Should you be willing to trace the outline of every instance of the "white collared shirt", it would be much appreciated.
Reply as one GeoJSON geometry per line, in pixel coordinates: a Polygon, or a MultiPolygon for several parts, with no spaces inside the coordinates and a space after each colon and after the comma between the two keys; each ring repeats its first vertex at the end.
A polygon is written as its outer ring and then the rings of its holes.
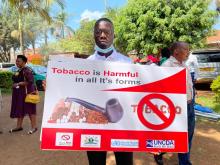
{"type": "Polygon", "coordinates": [[[197,58],[196,57],[195,55],[190,54],[187,61],[186,60],[186,65],[187,65],[190,71],[190,73],[194,73],[194,79],[196,80],[198,77],[198,71],[199,71],[197,58]]]}
{"type": "Polygon", "coordinates": [[[87,59],[91,60],[95,60],[108,61],[115,62],[128,63],[132,63],[132,61],[129,57],[125,56],[118,52],[114,49],[112,54],[106,58],[107,57],[99,55],[97,51],[95,51],[95,53],[87,58],[87,59]]]}
{"type": "Polygon", "coordinates": [[[170,57],[170,58],[165,61],[161,66],[166,67],[182,67],[186,68],[187,72],[187,80],[186,78],[187,84],[187,101],[191,101],[192,100],[192,96],[193,88],[191,76],[189,72],[189,70],[183,61],[181,64],[178,60],[177,61],[175,57],[171,56],[170,57]]]}

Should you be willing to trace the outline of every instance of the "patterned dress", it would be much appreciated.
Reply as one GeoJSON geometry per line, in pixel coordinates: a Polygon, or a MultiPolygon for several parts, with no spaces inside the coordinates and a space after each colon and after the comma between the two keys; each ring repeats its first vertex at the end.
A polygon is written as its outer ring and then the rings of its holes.
{"type": "Polygon", "coordinates": [[[36,104],[29,103],[25,103],[26,91],[27,89],[27,93],[31,93],[31,92],[35,91],[34,79],[32,71],[27,67],[23,67],[25,68],[18,69],[20,70],[14,74],[12,78],[14,84],[15,83],[24,82],[24,81],[28,83],[29,84],[25,87],[26,86],[19,86],[19,88],[13,88],[12,95],[11,111],[10,116],[12,118],[20,118],[25,116],[26,115],[35,115],[36,113],[36,104]]]}

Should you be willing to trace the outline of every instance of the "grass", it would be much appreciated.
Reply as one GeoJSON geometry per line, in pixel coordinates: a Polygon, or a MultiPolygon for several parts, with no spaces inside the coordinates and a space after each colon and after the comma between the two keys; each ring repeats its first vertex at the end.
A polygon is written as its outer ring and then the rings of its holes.
{"type": "Polygon", "coordinates": [[[208,107],[212,109],[216,112],[220,113],[220,103],[218,100],[217,102],[214,96],[198,96],[200,97],[196,98],[196,103],[201,104],[203,106],[204,106],[208,107]]]}
{"type": "Polygon", "coordinates": [[[0,88],[2,89],[0,89],[2,94],[8,94],[12,93],[12,89],[0,88]]]}

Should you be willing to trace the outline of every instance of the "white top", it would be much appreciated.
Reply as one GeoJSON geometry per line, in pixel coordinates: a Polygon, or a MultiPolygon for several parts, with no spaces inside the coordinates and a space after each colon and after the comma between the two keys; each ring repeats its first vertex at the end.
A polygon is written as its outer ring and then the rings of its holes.
{"type": "Polygon", "coordinates": [[[121,54],[121,53],[118,52],[114,49],[112,54],[106,58],[107,57],[99,55],[97,51],[95,51],[95,53],[87,58],[87,59],[91,60],[95,60],[108,61],[114,62],[127,63],[131,63],[129,64],[133,63],[131,59],[130,58],[126,56],[121,54]]]}
{"type": "Polygon", "coordinates": [[[197,55],[194,55],[190,54],[188,60],[186,61],[186,65],[187,65],[190,71],[190,73],[194,73],[194,79],[196,80],[198,77],[198,70],[199,72],[198,66],[198,62],[196,56],[197,55]]]}
{"type": "MultiPolygon", "coordinates": [[[[187,101],[188,101],[192,100],[193,90],[193,86],[191,76],[189,70],[183,61],[181,64],[178,60],[177,61],[175,57],[171,56],[169,56],[171,57],[167,59],[161,66],[166,67],[182,67],[186,68],[187,72],[187,78],[186,76],[187,85],[187,101]]],[[[175,82],[178,83],[180,82],[175,82]]]]}

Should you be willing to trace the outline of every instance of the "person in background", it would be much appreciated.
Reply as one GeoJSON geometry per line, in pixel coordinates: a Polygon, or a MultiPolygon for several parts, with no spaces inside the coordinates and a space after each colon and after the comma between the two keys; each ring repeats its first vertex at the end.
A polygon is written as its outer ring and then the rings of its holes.
{"type": "Polygon", "coordinates": [[[140,63],[140,58],[138,56],[134,61],[135,65],[137,63],[140,63]]]}
{"type": "Polygon", "coordinates": [[[192,95],[193,87],[191,76],[189,72],[189,70],[185,64],[185,62],[188,58],[189,54],[189,46],[187,43],[183,42],[176,42],[172,44],[171,49],[171,54],[170,58],[165,61],[162,65],[164,67],[183,67],[187,69],[187,80],[186,78],[187,84],[187,108],[188,128],[188,144],[189,152],[185,153],[178,153],[179,165],[190,165],[192,164],[190,160],[190,153],[192,142],[194,132],[195,124],[195,114],[192,101],[193,97],[192,95]]]}
{"type": "Polygon", "coordinates": [[[161,51],[160,61],[159,64],[160,66],[170,57],[171,53],[169,49],[170,48],[163,48],[161,51]]]}
{"type": "Polygon", "coordinates": [[[198,75],[198,63],[196,58],[197,57],[190,54],[188,60],[186,61],[186,65],[187,65],[190,71],[191,76],[193,84],[193,98],[192,100],[194,106],[195,104],[195,98],[196,92],[195,85],[198,75]]]}
{"type": "MultiPolygon", "coordinates": [[[[113,45],[114,35],[114,29],[112,21],[106,18],[101,18],[95,22],[94,30],[95,48],[95,53],[89,57],[88,58],[89,60],[104,61],[113,62],[128,63],[132,63],[132,61],[130,58],[125,56],[121,54],[116,51],[113,45]]],[[[106,156],[107,152],[105,151],[87,151],[88,160],[90,165],[105,165],[106,163],[106,156]]],[[[114,152],[116,160],[116,164],[119,165],[132,165],[133,163],[133,153],[131,152],[114,152]]],[[[120,65],[121,64],[117,65],[120,66],[120,65]]]]}
{"type": "Polygon", "coordinates": [[[157,66],[159,61],[159,59],[153,55],[151,55],[151,54],[147,56],[147,65],[153,65],[157,66]]]}
{"type": "Polygon", "coordinates": [[[36,89],[35,85],[34,84],[34,79],[32,71],[27,67],[26,68],[27,58],[23,55],[18,55],[16,60],[16,64],[19,69],[13,76],[12,78],[13,82],[12,97],[11,110],[10,117],[13,118],[17,118],[17,126],[8,132],[12,133],[24,130],[23,129],[22,127],[24,116],[28,114],[31,122],[31,128],[28,132],[28,134],[32,134],[36,132],[37,131],[36,120],[36,104],[28,103],[25,102],[25,98],[27,93],[31,93],[35,91],[36,89]]]}
{"type": "MultiPolygon", "coordinates": [[[[162,50],[161,48],[160,56],[161,54],[159,64],[160,66],[170,57],[171,53],[169,49],[170,48],[163,48],[162,50]]],[[[163,162],[163,155],[166,153],[164,152],[160,153],[153,153],[154,155],[154,159],[157,164],[157,165],[161,165],[165,164],[163,162]]]]}

